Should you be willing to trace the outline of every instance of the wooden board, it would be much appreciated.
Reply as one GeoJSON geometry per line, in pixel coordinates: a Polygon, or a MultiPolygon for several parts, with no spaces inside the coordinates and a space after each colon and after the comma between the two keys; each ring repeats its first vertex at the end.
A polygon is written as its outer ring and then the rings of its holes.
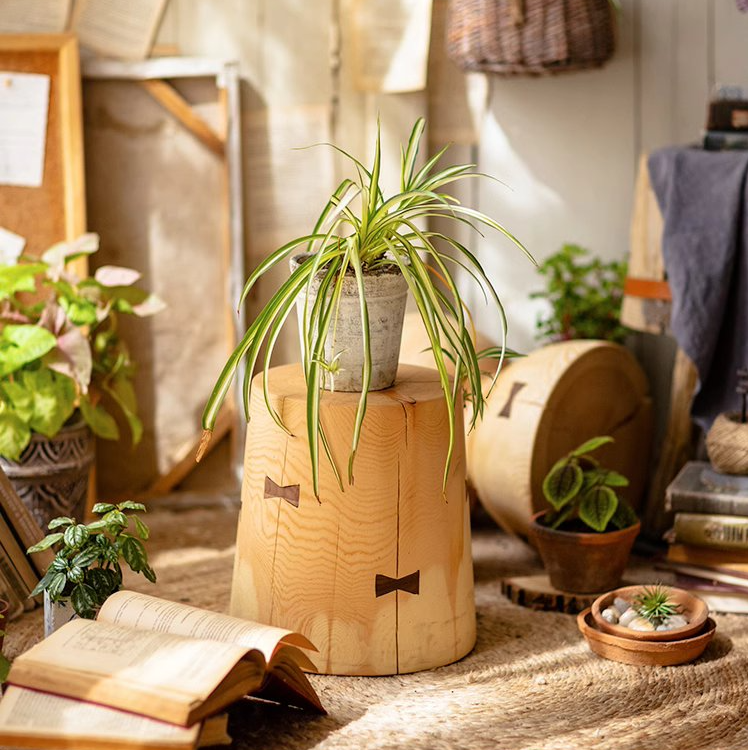
{"type": "Polygon", "coordinates": [[[561,591],[552,586],[547,574],[536,574],[538,575],[509,577],[501,580],[501,593],[513,603],[534,610],[563,612],[569,614],[576,614],[591,606],[595,599],[604,592],[588,594],[578,594],[561,591]]]}
{"type": "MultiPolygon", "coordinates": [[[[50,76],[50,91],[43,179],[43,184],[37,188],[0,185],[0,226],[27,239],[25,253],[37,257],[55,242],[73,239],[86,231],[86,222],[81,111],[80,74],[77,40],[72,34],[54,35],[0,35],[0,70],[6,71],[43,74],[50,76]]],[[[79,268],[85,272],[85,262],[79,268]]]]}
{"type": "MultiPolygon", "coordinates": [[[[132,63],[96,59],[84,65],[84,104],[91,229],[99,232],[103,242],[96,263],[132,266],[144,272],[144,283],[166,301],[167,309],[150,320],[121,321],[137,366],[136,389],[145,438],[134,451],[103,442],[99,444],[99,483],[104,495],[119,497],[135,492],[147,497],[170,491],[177,485],[189,486],[200,433],[200,414],[220,370],[243,329],[242,317],[235,312],[244,279],[241,164],[238,71],[235,64],[200,58],[174,58],[132,63]]],[[[236,485],[239,450],[220,451],[219,462],[199,466],[198,474],[210,471],[213,487],[229,489],[236,485]]],[[[228,400],[221,423],[232,447],[240,445],[241,426],[236,400],[228,400]]]]}
{"type": "MultiPolygon", "coordinates": [[[[340,490],[325,456],[320,459],[320,498],[313,496],[306,428],[306,389],[300,366],[292,365],[271,370],[269,383],[270,399],[293,435],[285,434],[267,414],[259,375],[255,379],[245,457],[245,470],[231,603],[232,614],[300,631],[321,650],[315,661],[321,672],[341,674],[396,674],[440,666],[464,656],[476,641],[468,502],[465,491],[464,444],[458,437],[445,494],[441,488],[448,438],[446,407],[436,371],[401,365],[394,388],[370,394],[355,466],[355,483],[340,490]]],[[[345,476],[359,393],[324,393],[321,404],[321,418],[337,465],[345,476]]],[[[462,420],[458,415],[457,436],[462,435],[462,420]]]]}

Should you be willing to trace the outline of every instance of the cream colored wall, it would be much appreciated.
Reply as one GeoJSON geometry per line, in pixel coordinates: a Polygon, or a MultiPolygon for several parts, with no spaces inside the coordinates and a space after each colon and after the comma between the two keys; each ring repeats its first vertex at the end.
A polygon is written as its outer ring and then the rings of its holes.
{"type": "MultiPolygon", "coordinates": [[[[641,150],[696,140],[703,125],[707,95],[714,82],[748,84],[748,15],[738,13],[734,0],[622,0],[618,49],[611,63],[600,70],[542,79],[487,79],[487,105],[478,144],[458,143],[455,158],[477,158],[480,168],[509,184],[509,189],[488,182],[464,196],[507,224],[540,260],[566,241],[580,242],[607,259],[626,254],[636,158],[641,150]]],[[[404,139],[415,116],[429,112],[433,136],[454,131],[449,109],[437,106],[447,93],[459,104],[461,74],[433,60],[429,92],[377,96],[354,91],[348,78],[346,36],[336,30],[353,0],[172,0],[160,37],[177,43],[182,53],[239,58],[245,82],[243,93],[248,255],[252,266],[284,239],[306,230],[332,185],[336,170],[316,151],[290,151],[291,147],[330,138],[363,157],[371,144],[377,111],[381,116],[385,143],[404,139]],[[287,199],[288,211],[270,217],[261,209],[268,190],[287,199]]],[[[531,266],[505,241],[494,237],[475,243],[491,277],[507,303],[511,345],[526,350],[534,346],[534,321],[540,305],[526,296],[540,284],[531,266]]],[[[435,31],[432,45],[442,44],[438,27],[447,0],[435,0],[435,31]]],[[[491,335],[496,325],[475,308],[480,327],[491,335]]],[[[292,334],[286,340],[286,355],[292,356],[294,341],[292,334]]],[[[385,164],[385,174],[394,174],[395,163],[385,164]]]]}

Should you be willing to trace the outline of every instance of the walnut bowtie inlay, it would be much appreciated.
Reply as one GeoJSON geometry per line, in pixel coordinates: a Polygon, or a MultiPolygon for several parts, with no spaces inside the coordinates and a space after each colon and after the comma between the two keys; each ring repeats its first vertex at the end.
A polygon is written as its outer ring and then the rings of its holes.
{"type": "Polygon", "coordinates": [[[400,578],[393,578],[381,574],[377,574],[375,580],[375,596],[379,597],[392,592],[399,590],[416,595],[419,594],[420,582],[420,571],[418,571],[400,578]]]}
{"type": "Polygon", "coordinates": [[[294,485],[280,486],[273,481],[270,477],[266,476],[264,488],[264,498],[281,498],[285,500],[295,507],[299,508],[300,485],[296,484],[294,485]]]}

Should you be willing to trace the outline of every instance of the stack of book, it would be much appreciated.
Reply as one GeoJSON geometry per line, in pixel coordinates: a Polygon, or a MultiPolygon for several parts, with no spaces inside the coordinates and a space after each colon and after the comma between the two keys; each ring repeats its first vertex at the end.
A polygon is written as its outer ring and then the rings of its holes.
{"type": "Polygon", "coordinates": [[[675,573],[675,585],[696,592],[714,611],[748,613],[748,477],[727,475],[714,471],[707,461],[691,461],[685,465],[666,490],[666,507],[675,512],[673,529],[668,534],[669,547],[663,567],[675,573]]]}
{"type": "Polygon", "coordinates": [[[149,750],[159,748],[182,750],[232,742],[227,730],[227,707],[251,701],[250,696],[326,713],[302,669],[314,670],[314,665],[299,648],[314,649],[310,642],[300,634],[129,591],[120,591],[108,598],[95,620],[74,619],[14,660],[8,679],[8,686],[0,704],[0,747],[71,748],[78,750],[149,750]]]}
{"type": "Polygon", "coordinates": [[[39,602],[29,596],[53,559],[55,554],[48,549],[28,557],[25,550],[42,539],[44,534],[31,513],[17,494],[4,472],[0,468],[0,598],[7,600],[10,606],[8,615],[10,619],[33,607],[39,602]]]}
{"type": "Polygon", "coordinates": [[[703,149],[712,151],[733,150],[748,150],[748,90],[735,86],[721,86],[716,89],[715,94],[709,105],[707,127],[703,137],[703,149]]]}

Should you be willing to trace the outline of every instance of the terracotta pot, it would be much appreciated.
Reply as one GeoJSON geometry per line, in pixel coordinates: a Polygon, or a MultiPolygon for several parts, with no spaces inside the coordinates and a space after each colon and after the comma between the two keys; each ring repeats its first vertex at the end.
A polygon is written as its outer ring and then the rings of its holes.
{"type": "Polygon", "coordinates": [[[69,516],[82,519],[85,511],[89,474],[95,455],[95,442],[89,427],[80,418],[61,429],[59,433],[50,439],[34,432],[28,445],[17,462],[0,458],[0,466],[6,474],[15,490],[29,509],[42,529],[46,529],[50,520],[58,516],[69,516]]]}
{"type": "MultiPolygon", "coordinates": [[[[372,365],[370,391],[383,390],[393,385],[397,371],[408,288],[407,283],[398,268],[393,265],[390,270],[365,275],[364,287],[368,310],[370,342],[372,365]]],[[[325,345],[325,359],[329,362],[337,355],[338,372],[334,374],[326,373],[324,386],[329,390],[348,392],[360,392],[362,388],[362,369],[364,361],[362,331],[357,283],[353,275],[346,275],[341,295],[337,324],[333,320],[325,345]]],[[[296,301],[302,350],[304,346],[301,321],[304,312],[306,293],[301,293],[296,301]]],[[[315,279],[310,292],[307,311],[311,311],[319,286],[319,280],[315,279]]],[[[309,258],[308,253],[292,257],[290,263],[292,271],[309,258]]]]}
{"type": "Polygon", "coordinates": [[[689,620],[688,625],[668,631],[638,631],[619,625],[607,622],[602,616],[602,611],[613,605],[615,598],[619,597],[628,602],[633,602],[635,596],[641,592],[645,585],[634,585],[613,590],[597,598],[592,604],[591,613],[596,628],[600,631],[621,637],[637,640],[656,641],[666,641],[681,640],[695,635],[703,630],[709,611],[708,607],[705,602],[698,597],[685,590],[673,587],[667,587],[670,592],[670,599],[680,607],[680,611],[689,620]]]}
{"type": "Polygon", "coordinates": [[[714,636],[717,624],[709,617],[697,635],[675,641],[653,642],[620,637],[599,631],[595,626],[589,607],[577,615],[577,625],[593,652],[605,658],[637,666],[671,666],[692,661],[700,656],[714,636]]]}
{"type": "Polygon", "coordinates": [[[551,529],[538,523],[545,511],[533,515],[529,529],[530,538],[538,549],[552,585],[559,590],[572,593],[592,593],[603,592],[616,588],[620,582],[634,541],[640,530],[640,522],[626,529],[600,533],[569,532],[551,529]]]}

